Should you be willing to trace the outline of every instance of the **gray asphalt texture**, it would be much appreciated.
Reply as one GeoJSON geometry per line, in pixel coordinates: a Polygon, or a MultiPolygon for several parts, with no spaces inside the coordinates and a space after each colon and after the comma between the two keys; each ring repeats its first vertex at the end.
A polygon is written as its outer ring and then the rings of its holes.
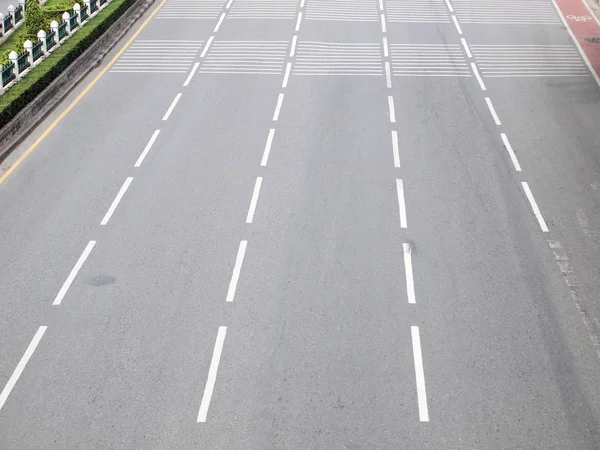
{"type": "MultiPolygon", "coordinates": [[[[462,37],[452,23],[391,22],[382,31],[378,0],[342,3],[344,10],[320,9],[321,18],[361,20],[315,20],[317,2],[297,3],[289,20],[278,17],[290,2],[278,1],[254,18],[240,17],[248,3],[234,0],[231,7],[205,3],[206,19],[152,19],[135,40],[128,61],[137,73],[107,72],[1,185],[0,190],[0,391],[6,385],[39,326],[49,327],[0,411],[0,448],[408,449],[600,449],[600,367],[598,326],[600,318],[600,154],[597,147],[600,89],[592,77],[483,77],[488,90],[482,91],[470,68],[461,40],[463,36],[470,45],[573,45],[564,26],[462,24],[462,37]],[[384,60],[400,75],[402,62],[393,56],[397,44],[410,44],[416,59],[430,45],[455,46],[471,76],[394,76],[386,88],[384,60]],[[228,327],[206,423],[196,423],[219,326],[228,327]],[[420,422],[411,327],[420,329],[429,422],[420,422]],[[97,243],[58,307],[51,304],[90,239],[97,243]],[[149,73],[162,64],[152,55],[165,47],[174,49],[170,62],[184,64],[185,73],[149,73]],[[241,240],[248,242],[233,303],[225,301],[241,240]],[[215,37],[204,59],[198,51],[191,62],[171,40],[206,42],[215,37]],[[403,246],[411,244],[416,304],[408,304],[403,246]],[[550,231],[542,233],[520,182],[528,182],[550,231]],[[127,177],[135,177],[106,226],[99,224],[127,177]],[[400,227],[396,179],[403,179],[408,227],[400,227]],[[252,224],[245,221],[257,176],[262,183],[252,224]],[[516,173],[499,133],[507,135],[523,169],[516,173]],[[133,166],[156,129],[161,132],[139,168],[133,166]],[[394,167],[391,132],[398,133],[400,167],[394,167]],[[270,128],[275,132],[267,164],[260,165],[270,128]],[[484,99],[489,96],[502,123],[496,126],[484,99]],[[182,86],[194,61],[201,64],[188,86],[182,86]],[[338,56],[314,57],[331,43],[338,56]],[[183,94],[167,120],[161,119],[178,93],[183,94]],[[273,116],[279,94],[285,95],[277,121],[273,116]],[[391,122],[387,96],[394,97],[395,121],[391,122]],[[293,67],[286,86],[282,87],[287,62],[293,67]],[[391,45],[390,58],[384,55],[382,37],[391,45]],[[222,13],[226,15],[218,31],[213,31],[222,13]],[[299,43],[290,57],[293,36],[299,43]],[[304,16],[295,32],[299,11],[304,16]]],[[[86,81],[0,168],[4,173],[83,89],[86,81]]],[[[389,20],[393,8],[385,2],[383,12],[389,20]]],[[[440,50],[436,68],[449,58],[440,50]]]]}

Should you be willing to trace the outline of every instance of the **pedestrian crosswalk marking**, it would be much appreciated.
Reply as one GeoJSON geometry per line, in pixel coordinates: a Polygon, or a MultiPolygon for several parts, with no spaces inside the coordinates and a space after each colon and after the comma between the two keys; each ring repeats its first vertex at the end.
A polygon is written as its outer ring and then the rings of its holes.
{"type": "Polygon", "coordinates": [[[226,19],[283,19],[294,20],[297,15],[297,0],[235,0],[232,5],[226,19]]]}
{"type": "Polygon", "coordinates": [[[447,7],[443,0],[430,1],[428,0],[385,0],[387,19],[390,23],[401,22],[430,23],[450,23],[447,7]]]}
{"type": "Polygon", "coordinates": [[[306,20],[345,21],[353,22],[358,21],[377,22],[379,18],[377,6],[377,2],[370,0],[306,0],[306,11],[305,16],[306,20]]]}
{"type": "Polygon", "coordinates": [[[462,52],[462,50],[459,44],[391,44],[391,50],[392,72],[393,76],[414,76],[471,77],[471,72],[462,52]]]}
{"type": "Polygon", "coordinates": [[[200,1],[196,0],[167,0],[164,6],[162,6],[156,15],[154,19],[175,19],[179,20],[186,19],[197,19],[195,20],[209,19],[213,20],[218,18],[223,8],[223,2],[219,0],[204,0],[200,1]]]}
{"type": "Polygon", "coordinates": [[[288,41],[214,41],[204,59],[199,71],[201,73],[257,74],[281,74],[287,54],[288,46],[288,41]]]}
{"type": "Polygon", "coordinates": [[[339,43],[327,42],[299,41],[293,71],[294,75],[382,75],[382,57],[379,43],[339,43]]]}
{"type": "Polygon", "coordinates": [[[111,69],[110,72],[130,73],[186,73],[193,62],[197,54],[202,49],[203,41],[183,40],[136,40],[118,60],[111,69]]]}
{"type": "Polygon", "coordinates": [[[481,73],[485,77],[546,77],[589,76],[589,72],[584,62],[574,46],[570,45],[475,45],[471,44],[470,47],[481,73]]]}

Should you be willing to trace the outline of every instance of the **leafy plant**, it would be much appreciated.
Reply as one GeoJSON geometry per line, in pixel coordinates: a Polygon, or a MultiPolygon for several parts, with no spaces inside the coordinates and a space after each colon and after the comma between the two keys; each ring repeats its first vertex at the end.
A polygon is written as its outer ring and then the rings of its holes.
{"type": "Polygon", "coordinates": [[[25,25],[27,33],[27,38],[31,39],[35,43],[37,40],[37,34],[41,29],[45,30],[47,26],[45,17],[37,1],[38,0],[26,0],[25,15],[25,25]]]}

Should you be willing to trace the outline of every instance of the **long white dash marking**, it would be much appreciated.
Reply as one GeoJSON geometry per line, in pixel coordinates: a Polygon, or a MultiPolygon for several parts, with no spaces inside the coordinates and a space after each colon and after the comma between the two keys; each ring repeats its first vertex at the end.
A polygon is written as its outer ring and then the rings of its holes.
{"type": "Polygon", "coordinates": [[[263,154],[261,161],[261,166],[266,166],[270,152],[275,131],[275,129],[270,129],[263,154]]]}
{"type": "Polygon", "coordinates": [[[262,183],[263,177],[257,177],[253,191],[249,208],[247,215],[246,222],[248,224],[252,223],[255,212],[260,191],[262,183]]]}
{"type": "Polygon", "coordinates": [[[381,22],[382,32],[385,33],[387,32],[386,27],[385,14],[381,14],[381,22]]]}
{"type": "Polygon", "coordinates": [[[304,8],[305,2],[305,0],[302,0],[300,4],[300,8],[304,8]]]}
{"type": "Polygon", "coordinates": [[[383,47],[384,57],[388,57],[389,55],[388,42],[386,37],[383,37],[382,42],[383,40],[383,47]]]}
{"type": "Polygon", "coordinates": [[[47,326],[40,326],[36,332],[33,338],[8,381],[0,394],[0,410],[2,409],[12,390],[13,389],[25,368],[29,360],[33,354],[47,329],[47,326]]]}
{"type": "Polygon", "coordinates": [[[412,262],[411,249],[410,244],[406,243],[403,243],[403,249],[405,269],[406,283],[408,302],[410,304],[416,304],[414,281],[412,262]]]}
{"type": "Polygon", "coordinates": [[[400,221],[401,228],[407,228],[407,221],[405,201],[404,194],[403,182],[401,179],[397,179],[397,191],[399,207],[400,221]]]}
{"type": "Polygon", "coordinates": [[[215,384],[219,365],[227,330],[227,326],[220,326],[218,330],[212,357],[209,369],[208,376],[197,419],[197,423],[206,423],[207,415],[215,384]]]}
{"type": "Polygon", "coordinates": [[[496,125],[501,125],[500,119],[499,118],[492,103],[490,98],[489,97],[485,97],[485,100],[489,110],[494,120],[496,125]]]}
{"type": "Polygon", "coordinates": [[[291,62],[289,62],[286,64],[286,68],[284,77],[282,85],[282,89],[283,88],[287,87],[288,80],[290,75],[291,67],[291,62]]]}
{"type": "Polygon", "coordinates": [[[226,6],[226,9],[229,9],[231,6],[233,2],[233,0],[229,0],[226,6]]]}
{"type": "Polygon", "coordinates": [[[459,23],[456,16],[454,15],[452,15],[452,18],[456,28],[460,36],[461,35],[463,34],[463,33],[459,23]]]}
{"type": "Polygon", "coordinates": [[[445,0],[448,8],[450,12],[454,13],[454,10],[452,5],[449,0],[445,0]]]}
{"type": "Polygon", "coordinates": [[[537,204],[529,186],[527,182],[522,182],[523,188],[533,210],[535,216],[538,221],[541,228],[543,232],[549,232],[549,230],[539,208],[537,204]]]}
{"type": "Polygon", "coordinates": [[[389,111],[390,121],[391,123],[395,123],[395,114],[394,101],[393,96],[389,95],[388,98],[389,111]]]}
{"type": "Polygon", "coordinates": [[[52,304],[53,306],[60,305],[69,288],[72,283],[86,260],[94,247],[97,241],[90,241],[87,245],[68,276],[56,297],[52,304]]]}
{"type": "Polygon", "coordinates": [[[233,271],[232,277],[230,282],[226,299],[226,302],[232,302],[234,298],[237,287],[244,258],[247,246],[247,241],[243,240],[240,243],[233,271]]]}
{"type": "Polygon", "coordinates": [[[226,13],[222,13],[218,22],[213,32],[217,32],[219,29],[226,15],[226,13]]]}
{"type": "Polygon", "coordinates": [[[279,94],[276,106],[273,117],[273,121],[277,121],[279,116],[282,105],[282,103],[284,98],[284,94],[282,93],[280,94],[279,94]]]}
{"type": "Polygon", "coordinates": [[[380,11],[383,11],[383,0],[379,0],[379,7],[380,11]]]}
{"type": "Polygon", "coordinates": [[[400,162],[399,151],[398,138],[397,131],[393,130],[391,132],[392,137],[393,155],[394,163],[394,167],[399,168],[400,168],[400,162]]]}
{"type": "Polygon", "coordinates": [[[165,114],[162,119],[164,121],[168,120],[168,119],[173,111],[178,102],[182,95],[181,93],[178,93],[170,106],[165,114]]]}
{"type": "Polygon", "coordinates": [[[483,92],[487,90],[485,85],[483,81],[475,64],[475,63],[472,62],[471,65],[472,69],[477,80],[483,92]]]}
{"type": "Polygon", "coordinates": [[[103,226],[107,224],[122,198],[126,192],[130,185],[133,180],[133,177],[128,177],[125,181],[111,205],[102,220],[100,224],[103,226]]]}
{"type": "Polygon", "coordinates": [[[208,51],[210,46],[212,43],[214,39],[214,35],[212,36],[210,36],[202,52],[201,53],[200,58],[204,58],[208,51]]]}
{"type": "Polygon", "coordinates": [[[294,35],[292,39],[292,43],[289,56],[292,57],[296,54],[295,53],[297,42],[297,35],[294,35]]]}
{"type": "Polygon", "coordinates": [[[191,71],[187,78],[186,79],[183,85],[184,87],[188,86],[196,72],[200,64],[199,62],[196,62],[193,66],[191,71]]]}
{"type": "Polygon", "coordinates": [[[140,167],[145,158],[156,140],[160,132],[160,130],[155,130],[155,131],[146,146],[142,152],[134,165],[135,168],[140,167]]]}
{"type": "Polygon", "coordinates": [[[468,45],[465,38],[461,38],[461,41],[468,58],[472,58],[472,54],[468,45]]]}
{"type": "Polygon", "coordinates": [[[302,12],[299,12],[297,21],[295,29],[296,32],[299,31],[300,26],[302,18],[302,12]]]}
{"type": "Polygon", "coordinates": [[[505,147],[508,152],[512,162],[516,170],[516,171],[520,172],[521,171],[521,167],[519,163],[515,153],[505,133],[501,133],[501,137],[505,147]]]}
{"type": "Polygon", "coordinates": [[[424,372],[421,347],[419,328],[418,326],[411,326],[411,330],[413,353],[416,380],[417,394],[419,413],[419,418],[421,422],[428,422],[429,420],[424,372]]]}
{"type": "Polygon", "coordinates": [[[391,70],[389,61],[385,61],[384,65],[385,67],[386,82],[386,86],[387,88],[391,88],[391,70]]]}

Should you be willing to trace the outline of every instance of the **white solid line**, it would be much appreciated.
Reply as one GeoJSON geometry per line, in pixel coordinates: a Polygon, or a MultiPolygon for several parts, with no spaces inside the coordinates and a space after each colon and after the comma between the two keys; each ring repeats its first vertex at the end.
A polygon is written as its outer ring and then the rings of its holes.
{"type": "Polygon", "coordinates": [[[448,8],[450,12],[454,13],[454,9],[453,9],[452,5],[449,0],[446,0],[446,3],[448,8]]]}
{"type": "Polygon", "coordinates": [[[383,37],[383,45],[384,57],[389,57],[388,42],[386,37],[383,37]]]}
{"type": "Polygon", "coordinates": [[[28,362],[42,338],[47,328],[46,326],[40,326],[34,336],[14,371],[0,394],[0,410],[2,409],[11,392],[26,366],[28,362]]]}
{"type": "Polygon", "coordinates": [[[234,298],[237,285],[240,275],[241,269],[247,246],[247,241],[243,240],[240,244],[233,271],[232,277],[230,282],[226,299],[226,302],[232,302],[234,298]]]}
{"type": "Polygon", "coordinates": [[[385,64],[386,83],[386,87],[389,88],[391,88],[391,72],[390,65],[389,61],[386,61],[385,64]]]}
{"type": "Polygon", "coordinates": [[[208,410],[213,392],[219,364],[226,335],[227,327],[225,326],[220,326],[218,330],[212,357],[209,369],[208,376],[197,419],[197,423],[206,422],[208,410]]]}
{"type": "Polygon", "coordinates": [[[420,340],[419,327],[417,326],[411,326],[411,331],[415,371],[419,414],[420,421],[424,422],[428,422],[429,420],[425,382],[422,355],[420,340]]]}
{"type": "Polygon", "coordinates": [[[390,121],[391,123],[395,123],[395,114],[394,101],[393,96],[389,95],[388,98],[389,109],[390,121]]]}
{"type": "Polygon", "coordinates": [[[226,6],[226,9],[229,9],[231,6],[233,2],[233,0],[229,0],[229,1],[226,6]]]}
{"type": "Polygon", "coordinates": [[[196,72],[200,64],[201,63],[196,62],[193,67],[190,73],[185,81],[183,85],[184,87],[188,86],[196,72]]]}
{"type": "Polygon", "coordinates": [[[407,228],[407,222],[406,209],[404,195],[403,182],[401,179],[397,179],[397,191],[399,207],[400,220],[401,228],[407,228]]]}
{"type": "Polygon", "coordinates": [[[153,145],[158,136],[160,132],[160,130],[155,130],[155,131],[146,146],[143,151],[140,155],[134,166],[135,168],[140,167],[143,161],[153,145]]]}
{"type": "Polygon", "coordinates": [[[452,18],[454,22],[456,28],[459,34],[459,35],[463,35],[462,30],[456,16],[454,15],[452,15],[452,18]]]}
{"type": "Polygon", "coordinates": [[[164,121],[168,120],[169,117],[182,95],[181,93],[178,93],[170,106],[164,116],[162,120],[164,121]]]}
{"type": "Polygon", "coordinates": [[[271,147],[275,131],[275,129],[270,129],[268,137],[266,142],[264,151],[261,162],[261,166],[266,166],[270,152],[271,147]]]}
{"type": "Polygon", "coordinates": [[[486,91],[487,90],[483,81],[475,64],[475,63],[472,62],[471,65],[473,71],[479,83],[480,87],[483,91],[486,91]]]}
{"type": "Polygon", "coordinates": [[[494,120],[496,125],[501,125],[500,119],[499,118],[494,108],[490,98],[489,97],[485,97],[485,100],[491,114],[494,120]]]}
{"type": "Polygon", "coordinates": [[[413,272],[411,252],[410,244],[406,243],[403,243],[404,262],[405,266],[406,282],[408,302],[410,304],[416,304],[413,272]]]}
{"type": "Polygon", "coordinates": [[[101,222],[100,225],[104,226],[108,223],[118,204],[124,195],[133,180],[133,177],[128,177],[125,181],[112,203],[101,222]]]}
{"type": "Polygon", "coordinates": [[[247,215],[246,222],[248,224],[252,223],[257,204],[259,194],[262,183],[263,177],[257,177],[253,191],[251,200],[249,208],[247,215]]]}
{"type": "Polygon", "coordinates": [[[280,111],[282,104],[284,96],[284,94],[282,93],[280,94],[279,94],[275,110],[274,112],[273,121],[277,121],[279,116],[280,111]]]}
{"type": "Polygon", "coordinates": [[[386,31],[385,15],[383,14],[381,14],[381,20],[382,32],[385,33],[386,33],[387,29],[386,31]]]}
{"type": "Polygon", "coordinates": [[[536,217],[543,232],[550,232],[541,213],[537,204],[529,187],[527,182],[522,182],[523,188],[533,210],[535,217],[536,217]]]}
{"type": "Polygon", "coordinates": [[[201,58],[205,57],[206,53],[207,53],[209,48],[212,43],[213,39],[214,41],[214,36],[210,36],[202,52],[201,53],[200,58],[201,58]]]}
{"type": "Polygon", "coordinates": [[[468,58],[472,58],[472,55],[468,45],[465,38],[461,38],[461,41],[466,53],[468,57],[468,58]]]}
{"type": "Polygon", "coordinates": [[[516,156],[512,147],[505,133],[501,133],[501,137],[505,147],[509,154],[514,166],[516,170],[516,171],[520,172],[521,171],[521,167],[516,156]]]}
{"type": "Polygon", "coordinates": [[[282,85],[283,88],[287,87],[287,85],[291,69],[291,62],[288,62],[286,66],[286,68],[284,78],[282,85]]]}
{"type": "Polygon", "coordinates": [[[60,305],[65,295],[76,276],[94,247],[97,241],[90,241],[77,261],[52,304],[53,306],[60,305]]]}
{"type": "Polygon", "coordinates": [[[302,12],[299,12],[297,21],[295,29],[296,32],[299,31],[300,26],[302,18],[302,12]]]}
{"type": "Polygon", "coordinates": [[[292,43],[289,56],[292,57],[294,56],[296,48],[297,42],[297,37],[298,36],[294,35],[292,41],[292,43]]]}
{"type": "Polygon", "coordinates": [[[397,131],[393,130],[392,132],[391,130],[392,137],[393,151],[394,167],[399,168],[400,168],[400,160],[399,153],[398,138],[397,131]]]}
{"type": "MultiPolygon", "coordinates": [[[[578,41],[571,30],[562,14],[562,13],[555,0],[552,0],[553,5],[572,39],[579,52],[595,80],[600,87],[600,78],[594,69],[578,41]]],[[[600,23],[594,14],[590,10],[590,15],[595,18],[600,25],[600,23]]],[[[585,1],[582,3],[587,6],[585,1]]]]}
{"type": "Polygon", "coordinates": [[[218,22],[213,32],[217,32],[219,29],[225,17],[226,13],[222,13],[218,22]]]}

